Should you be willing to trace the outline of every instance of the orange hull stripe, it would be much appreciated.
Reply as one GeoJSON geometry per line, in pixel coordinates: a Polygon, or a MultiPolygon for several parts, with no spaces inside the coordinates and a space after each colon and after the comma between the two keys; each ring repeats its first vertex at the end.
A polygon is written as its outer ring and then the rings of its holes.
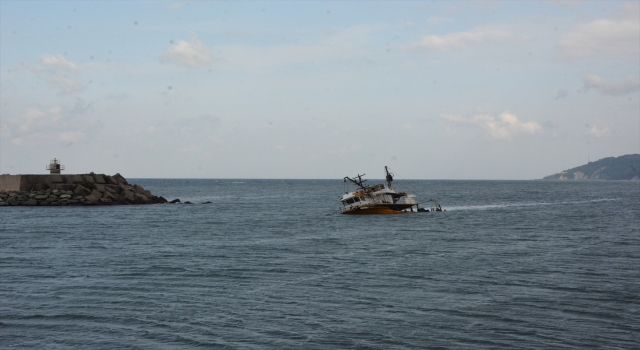
{"type": "Polygon", "coordinates": [[[342,212],[345,214],[364,215],[369,214],[403,214],[412,213],[410,212],[406,212],[399,210],[395,210],[388,208],[368,208],[364,209],[354,209],[342,212]]]}

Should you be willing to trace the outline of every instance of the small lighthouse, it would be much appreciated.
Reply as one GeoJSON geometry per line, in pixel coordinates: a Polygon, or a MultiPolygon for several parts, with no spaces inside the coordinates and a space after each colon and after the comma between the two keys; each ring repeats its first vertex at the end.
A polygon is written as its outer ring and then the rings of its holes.
{"type": "Polygon", "coordinates": [[[59,159],[58,161],[55,157],[46,168],[48,170],[50,170],[50,174],[59,174],[62,172],[60,171],[65,169],[64,165],[61,165],[59,159]]]}

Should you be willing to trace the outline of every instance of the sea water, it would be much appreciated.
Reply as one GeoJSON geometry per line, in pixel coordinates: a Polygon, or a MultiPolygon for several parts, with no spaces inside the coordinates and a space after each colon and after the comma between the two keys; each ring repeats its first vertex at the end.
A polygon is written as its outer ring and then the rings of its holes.
{"type": "Polygon", "coordinates": [[[400,215],[351,216],[338,214],[338,199],[344,192],[342,180],[288,180],[130,179],[158,195],[195,203],[133,206],[73,207],[0,207],[0,348],[136,348],[140,349],[205,348],[293,349],[538,348],[640,348],[640,182],[444,181],[395,181],[396,188],[416,194],[419,200],[436,199],[446,211],[400,215]]]}

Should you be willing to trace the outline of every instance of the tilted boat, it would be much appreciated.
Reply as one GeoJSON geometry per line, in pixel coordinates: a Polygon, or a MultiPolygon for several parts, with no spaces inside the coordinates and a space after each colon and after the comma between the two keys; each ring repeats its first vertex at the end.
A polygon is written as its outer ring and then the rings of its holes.
{"type": "MultiPolygon", "coordinates": [[[[347,192],[341,197],[340,201],[343,206],[340,213],[347,214],[399,214],[421,212],[429,212],[429,210],[424,208],[420,208],[415,195],[404,192],[395,192],[392,186],[393,175],[385,165],[386,179],[386,184],[378,184],[371,186],[365,184],[366,180],[361,179],[366,174],[358,175],[355,177],[344,177],[344,183],[349,182],[357,186],[356,190],[351,192],[347,192]]],[[[441,206],[434,200],[432,199],[427,202],[433,202],[434,206],[430,211],[442,211],[441,206]]]]}

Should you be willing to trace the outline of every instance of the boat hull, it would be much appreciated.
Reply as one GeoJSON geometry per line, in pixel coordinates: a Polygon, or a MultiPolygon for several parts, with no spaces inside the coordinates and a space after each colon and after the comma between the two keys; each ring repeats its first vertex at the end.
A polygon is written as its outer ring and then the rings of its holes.
{"type": "Polygon", "coordinates": [[[394,205],[393,207],[387,206],[367,206],[351,208],[343,210],[341,214],[359,215],[382,214],[408,214],[415,213],[412,211],[405,211],[405,209],[408,209],[414,205],[400,206],[394,205]]]}

